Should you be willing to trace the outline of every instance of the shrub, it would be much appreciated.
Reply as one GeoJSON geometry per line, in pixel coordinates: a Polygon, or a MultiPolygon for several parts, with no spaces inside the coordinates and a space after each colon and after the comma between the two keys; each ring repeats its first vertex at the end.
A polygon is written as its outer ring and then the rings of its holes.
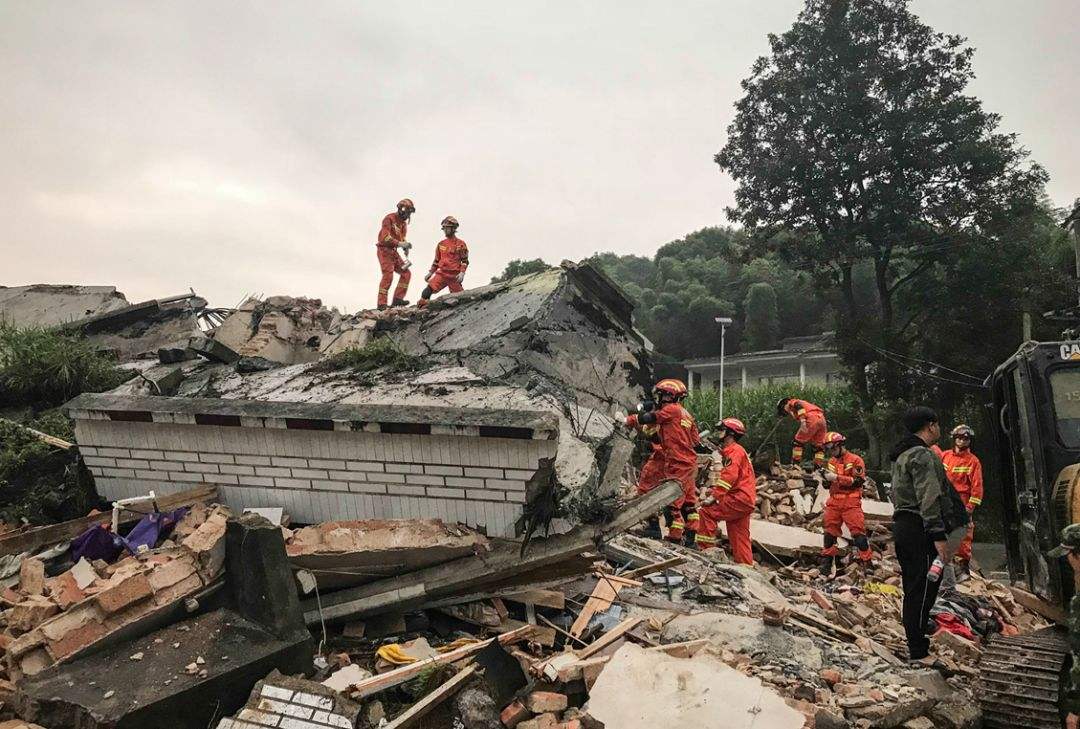
{"type": "Polygon", "coordinates": [[[83,392],[99,392],[114,388],[130,377],[131,373],[117,369],[113,360],[96,350],[92,343],[78,336],[65,334],[58,330],[36,327],[20,328],[0,322],[0,404],[11,406],[29,406],[37,410],[58,405],[83,392]]]}
{"type": "Polygon", "coordinates": [[[422,361],[420,357],[408,354],[403,350],[389,337],[384,336],[368,342],[365,346],[346,349],[327,358],[318,364],[315,370],[325,372],[347,369],[357,372],[368,372],[382,368],[392,371],[404,371],[417,369],[422,361]]]}
{"type": "MultiPolygon", "coordinates": [[[[795,383],[783,383],[749,388],[745,390],[736,387],[725,390],[724,405],[725,417],[738,417],[747,426],[747,434],[741,442],[749,451],[773,449],[785,463],[790,459],[790,445],[798,426],[796,422],[787,416],[772,430],[777,421],[776,404],[781,397],[797,397],[817,404],[825,410],[829,429],[842,432],[848,439],[849,447],[862,453],[867,445],[865,428],[861,421],[856,398],[847,386],[799,385],[795,383]]],[[[712,389],[694,391],[683,404],[694,414],[702,430],[713,430],[719,411],[719,391],[712,389]]]]}
{"type": "MultiPolygon", "coordinates": [[[[24,519],[33,524],[40,524],[71,519],[85,514],[99,501],[88,473],[78,464],[75,452],[62,450],[44,443],[26,430],[11,422],[0,419],[0,518],[9,523],[18,523],[24,519]]],[[[25,424],[30,427],[66,440],[73,440],[72,422],[57,410],[50,410],[25,424]]]]}

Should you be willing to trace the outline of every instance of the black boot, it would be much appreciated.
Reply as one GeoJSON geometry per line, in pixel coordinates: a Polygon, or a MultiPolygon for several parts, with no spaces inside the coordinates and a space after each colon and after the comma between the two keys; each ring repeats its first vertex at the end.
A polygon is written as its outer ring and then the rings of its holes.
{"type": "Polygon", "coordinates": [[[693,530],[685,530],[682,543],[684,547],[690,548],[692,549],[696,547],[696,539],[697,533],[693,530]]]}
{"type": "Polygon", "coordinates": [[[406,306],[410,303],[408,300],[401,298],[394,298],[392,302],[392,306],[406,306]]]}
{"type": "Polygon", "coordinates": [[[824,577],[828,577],[832,575],[834,560],[834,556],[826,555],[821,555],[819,561],[819,570],[824,577]]]}
{"type": "Polygon", "coordinates": [[[379,311],[383,311],[387,309],[388,308],[388,304],[378,304],[377,306],[377,310],[379,311]]]}

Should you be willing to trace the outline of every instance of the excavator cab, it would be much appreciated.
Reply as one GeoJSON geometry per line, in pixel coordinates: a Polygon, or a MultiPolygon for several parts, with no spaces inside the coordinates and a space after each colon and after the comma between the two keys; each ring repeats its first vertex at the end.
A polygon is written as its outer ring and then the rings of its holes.
{"type": "Polygon", "coordinates": [[[999,480],[1002,494],[1006,550],[1011,581],[1026,583],[1029,591],[1051,604],[1064,608],[1073,594],[1073,578],[1065,559],[1046,558],[1046,552],[1056,546],[1062,528],[1080,520],[1080,381],[1080,341],[1046,343],[1026,342],[1016,353],[997,368],[990,379],[997,444],[999,480]]]}
{"type": "MultiPolygon", "coordinates": [[[[1080,519],[1080,340],[1049,343],[1026,342],[989,377],[998,456],[998,477],[1003,503],[1005,542],[1010,580],[1020,584],[1048,605],[1046,615],[1065,616],[1074,591],[1072,573],[1065,559],[1047,558],[1047,552],[1058,544],[1061,529],[1080,519]]],[[[985,645],[979,668],[981,682],[980,697],[985,729],[1045,729],[1062,726],[1061,697],[1070,665],[1069,648],[1065,632],[1059,626],[1023,635],[994,637],[985,645]]]]}

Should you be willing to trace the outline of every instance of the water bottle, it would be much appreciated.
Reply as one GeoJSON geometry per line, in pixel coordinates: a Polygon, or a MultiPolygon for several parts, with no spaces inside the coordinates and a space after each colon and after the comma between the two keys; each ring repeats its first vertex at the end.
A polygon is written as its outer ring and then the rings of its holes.
{"type": "Polygon", "coordinates": [[[927,578],[931,583],[936,583],[940,580],[944,567],[944,563],[940,557],[936,557],[928,571],[927,578]]]}

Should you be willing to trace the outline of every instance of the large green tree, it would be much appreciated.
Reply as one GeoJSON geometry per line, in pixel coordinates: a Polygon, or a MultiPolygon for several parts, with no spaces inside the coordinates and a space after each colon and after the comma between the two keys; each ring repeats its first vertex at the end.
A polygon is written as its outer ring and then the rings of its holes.
{"type": "MultiPolygon", "coordinates": [[[[787,264],[811,274],[822,292],[830,292],[838,328],[840,352],[864,412],[872,412],[879,401],[900,402],[909,396],[910,356],[940,310],[918,304],[911,292],[927,291],[962,260],[976,265],[1008,242],[1020,222],[1038,216],[1046,172],[1029,160],[1013,135],[999,131],[1000,119],[965,91],[973,76],[972,50],[961,37],[936,32],[910,12],[908,0],[808,0],[790,31],[769,37],[771,53],[755,61],[717,163],[738,182],[730,219],[744,224],[759,250],[771,245],[787,264]],[[773,234],[778,231],[797,234],[798,245],[774,245],[773,234]],[[859,294],[860,275],[870,286],[870,295],[859,294]]],[[[1011,292],[1024,300],[1032,294],[1021,286],[1011,292]]],[[[1024,301],[994,304],[1024,309],[1024,301]]],[[[1026,254],[1013,266],[1032,261],[1026,254]]]]}
{"type": "Polygon", "coordinates": [[[775,348],[779,341],[779,322],[776,291],[769,283],[759,282],[750,286],[744,302],[745,323],[744,328],[744,349],[755,351],[765,350],[775,348]]]}
{"type": "Polygon", "coordinates": [[[518,276],[534,273],[550,269],[552,266],[539,258],[533,259],[514,259],[508,262],[502,273],[492,278],[490,284],[502,282],[518,276]]]}

